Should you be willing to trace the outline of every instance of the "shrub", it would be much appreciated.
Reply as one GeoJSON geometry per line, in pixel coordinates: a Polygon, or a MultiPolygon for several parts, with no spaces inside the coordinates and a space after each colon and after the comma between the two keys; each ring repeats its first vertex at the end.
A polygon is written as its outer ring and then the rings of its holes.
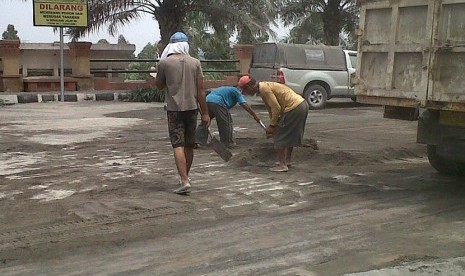
{"type": "Polygon", "coordinates": [[[127,98],[128,101],[137,102],[164,102],[165,96],[165,92],[152,87],[139,87],[141,88],[137,88],[133,89],[128,93],[127,98]]]}

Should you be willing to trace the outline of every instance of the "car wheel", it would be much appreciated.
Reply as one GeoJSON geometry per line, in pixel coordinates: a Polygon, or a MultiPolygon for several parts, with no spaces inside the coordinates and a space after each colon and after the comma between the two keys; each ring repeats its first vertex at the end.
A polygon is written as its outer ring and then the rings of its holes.
{"type": "Polygon", "coordinates": [[[465,175],[465,163],[452,160],[446,158],[438,154],[436,145],[427,145],[427,153],[429,162],[432,167],[442,174],[449,175],[465,175]]]}
{"type": "Polygon", "coordinates": [[[310,109],[323,109],[325,106],[327,99],[327,92],[326,90],[323,86],[315,84],[306,88],[304,92],[304,97],[307,101],[310,107],[310,109]]]}

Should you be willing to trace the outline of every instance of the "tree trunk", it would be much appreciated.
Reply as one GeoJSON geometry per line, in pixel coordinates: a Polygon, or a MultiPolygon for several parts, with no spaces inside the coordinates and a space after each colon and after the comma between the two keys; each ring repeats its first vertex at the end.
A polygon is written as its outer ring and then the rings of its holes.
{"type": "Polygon", "coordinates": [[[341,0],[329,0],[329,1],[323,12],[323,25],[325,40],[325,45],[331,45],[335,46],[339,45],[339,35],[341,31],[342,27],[341,14],[341,0]]]}
{"type": "Polygon", "coordinates": [[[169,42],[170,36],[176,32],[180,31],[184,31],[184,27],[186,26],[186,20],[187,14],[181,9],[174,7],[172,7],[168,4],[163,6],[160,6],[158,11],[156,12],[155,17],[158,23],[161,37],[161,41],[160,41],[164,48],[169,42]]]}

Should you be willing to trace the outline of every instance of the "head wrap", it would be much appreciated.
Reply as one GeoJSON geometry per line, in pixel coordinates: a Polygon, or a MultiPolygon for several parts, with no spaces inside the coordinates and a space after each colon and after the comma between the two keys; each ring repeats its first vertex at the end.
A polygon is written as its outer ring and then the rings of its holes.
{"type": "Polygon", "coordinates": [[[170,54],[180,54],[189,55],[189,49],[188,38],[184,33],[180,32],[175,32],[170,38],[170,42],[165,48],[163,51],[161,57],[160,55],[160,60],[167,58],[170,54]]]}
{"type": "Polygon", "coordinates": [[[160,60],[167,58],[170,54],[180,54],[189,55],[189,44],[186,42],[176,42],[174,43],[169,43],[165,48],[160,58],[160,60]]]}

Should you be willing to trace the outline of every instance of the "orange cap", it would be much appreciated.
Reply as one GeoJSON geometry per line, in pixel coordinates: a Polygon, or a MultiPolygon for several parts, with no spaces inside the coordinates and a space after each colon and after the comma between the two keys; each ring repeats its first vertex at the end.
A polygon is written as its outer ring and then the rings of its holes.
{"type": "Polygon", "coordinates": [[[238,87],[241,88],[248,84],[250,82],[251,78],[247,75],[244,76],[243,76],[239,79],[238,83],[238,87]]]}

